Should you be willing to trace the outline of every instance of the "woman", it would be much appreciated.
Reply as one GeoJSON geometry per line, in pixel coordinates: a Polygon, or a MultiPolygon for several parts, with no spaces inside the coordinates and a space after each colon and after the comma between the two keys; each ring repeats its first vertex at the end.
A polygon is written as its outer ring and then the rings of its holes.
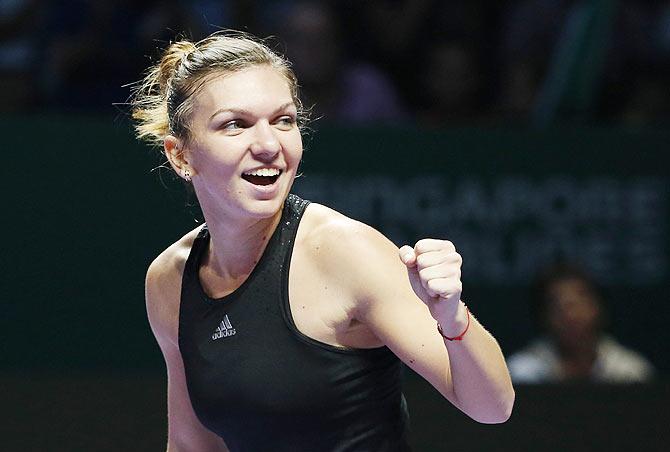
{"type": "Polygon", "coordinates": [[[544,269],[537,274],[531,290],[531,312],[536,323],[543,334],[508,359],[509,370],[514,381],[520,383],[551,383],[575,381],[587,381],[605,383],[638,383],[651,381],[654,373],[653,367],[643,356],[619,343],[615,338],[605,332],[606,304],[602,290],[594,279],[583,269],[577,265],[565,262],[558,262],[544,269]]]}
{"type": "Polygon", "coordinates": [[[514,394],[501,351],[493,337],[476,321],[461,301],[460,258],[449,241],[427,239],[399,250],[376,230],[329,209],[289,194],[302,154],[302,114],[296,79],[287,61],[247,34],[215,34],[197,43],[183,41],[171,44],[135,94],[134,110],[139,136],[161,145],[174,171],[193,186],[206,222],[166,249],[150,266],[145,284],[149,322],[165,357],[168,373],[168,451],[407,451],[406,412],[400,386],[400,359],[432,384],[457,407],[479,422],[504,422],[510,415],[514,394]]]}

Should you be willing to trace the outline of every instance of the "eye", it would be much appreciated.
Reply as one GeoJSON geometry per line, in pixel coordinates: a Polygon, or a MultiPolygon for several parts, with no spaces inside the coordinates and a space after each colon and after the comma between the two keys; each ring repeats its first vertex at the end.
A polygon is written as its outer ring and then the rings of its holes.
{"type": "Polygon", "coordinates": [[[240,129],[244,127],[244,125],[241,120],[235,119],[237,120],[232,120],[225,123],[221,126],[221,129],[226,130],[236,130],[240,129]]]}
{"type": "Polygon", "coordinates": [[[280,128],[285,129],[291,129],[296,122],[296,118],[290,115],[286,115],[279,117],[275,122],[280,128]]]}

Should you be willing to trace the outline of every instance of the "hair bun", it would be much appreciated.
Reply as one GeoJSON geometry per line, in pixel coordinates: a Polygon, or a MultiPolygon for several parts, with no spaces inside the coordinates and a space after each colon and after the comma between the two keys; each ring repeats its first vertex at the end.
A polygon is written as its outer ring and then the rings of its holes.
{"type": "Polygon", "coordinates": [[[183,41],[172,42],[164,52],[159,65],[159,70],[160,74],[159,81],[162,90],[164,90],[169,80],[176,74],[180,67],[186,60],[190,54],[197,50],[196,46],[193,42],[182,40],[183,41]]]}

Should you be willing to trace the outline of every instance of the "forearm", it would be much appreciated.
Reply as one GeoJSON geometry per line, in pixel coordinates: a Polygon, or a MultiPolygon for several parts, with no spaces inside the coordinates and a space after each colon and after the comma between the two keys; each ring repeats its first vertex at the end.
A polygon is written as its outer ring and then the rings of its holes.
{"type": "MultiPolygon", "coordinates": [[[[443,339],[449,355],[452,396],[456,405],[463,411],[475,420],[485,423],[497,423],[506,421],[510,416],[514,400],[514,391],[501,349],[491,334],[470,314],[470,324],[462,340],[454,341],[443,339]]],[[[461,302],[454,320],[448,326],[444,324],[446,335],[458,335],[467,325],[467,314],[464,306],[461,302]],[[453,334],[449,331],[459,331],[453,334]]]]}

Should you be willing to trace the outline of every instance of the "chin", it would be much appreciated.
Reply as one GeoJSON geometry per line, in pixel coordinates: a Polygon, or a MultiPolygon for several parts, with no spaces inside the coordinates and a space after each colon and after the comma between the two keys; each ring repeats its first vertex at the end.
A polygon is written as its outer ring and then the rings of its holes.
{"type": "Polygon", "coordinates": [[[285,201],[288,195],[287,191],[284,195],[277,195],[267,199],[248,199],[241,207],[251,216],[259,219],[268,218],[274,216],[277,212],[282,210],[285,201]]]}
{"type": "Polygon", "coordinates": [[[259,219],[268,218],[273,216],[279,211],[283,208],[284,199],[273,199],[271,200],[257,200],[253,201],[250,205],[245,206],[247,213],[251,216],[259,219]]]}

